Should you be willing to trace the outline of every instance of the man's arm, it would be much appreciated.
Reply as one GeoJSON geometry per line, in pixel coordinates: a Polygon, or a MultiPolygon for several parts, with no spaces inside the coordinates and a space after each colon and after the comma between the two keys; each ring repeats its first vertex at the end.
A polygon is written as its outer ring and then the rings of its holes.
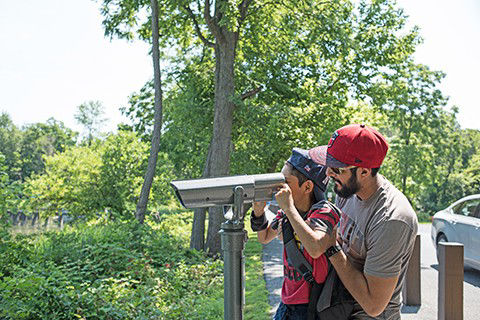
{"type": "Polygon", "coordinates": [[[348,260],[344,252],[340,251],[329,258],[342,282],[353,297],[360,305],[369,316],[376,317],[384,311],[391,298],[397,283],[399,277],[384,278],[368,275],[367,275],[353,267],[353,266],[348,260]]]}
{"type": "MultiPolygon", "coordinates": [[[[369,316],[376,316],[382,312],[388,304],[396,287],[401,270],[401,265],[409,255],[413,244],[412,239],[413,230],[408,225],[401,221],[393,220],[377,226],[377,227],[370,230],[370,238],[367,249],[367,254],[364,267],[362,271],[357,270],[351,263],[343,251],[333,255],[329,258],[337,273],[345,286],[355,299],[369,316]]],[[[330,245],[335,245],[337,240],[335,236],[336,229],[332,236],[329,236],[330,245]]]]}

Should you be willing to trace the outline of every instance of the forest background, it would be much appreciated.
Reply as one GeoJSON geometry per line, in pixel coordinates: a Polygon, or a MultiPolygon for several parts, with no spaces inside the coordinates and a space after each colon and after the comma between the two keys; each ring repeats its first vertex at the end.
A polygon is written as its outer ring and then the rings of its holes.
{"type": "MultiPolygon", "coordinates": [[[[414,50],[422,40],[417,28],[406,28],[406,16],[393,1],[244,1],[159,1],[160,60],[162,67],[162,115],[160,149],[146,215],[154,216],[166,208],[173,210],[180,207],[168,183],[172,180],[227,175],[278,172],[294,147],[309,148],[327,143],[334,130],[349,123],[364,123],[376,128],[387,137],[390,149],[380,171],[408,197],[421,221],[428,221],[429,216],[461,197],[480,192],[480,130],[461,129],[456,118],[457,108],[446,108],[447,100],[438,87],[445,74],[413,61],[414,50]],[[228,109],[228,117],[220,121],[216,113],[228,109]]],[[[86,129],[81,135],[55,120],[17,127],[6,113],[0,115],[0,210],[4,224],[20,211],[27,216],[44,219],[67,212],[69,217],[83,221],[96,220],[135,223],[135,212],[148,163],[148,155],[154,127],[154,80],[130,96],[129,105],[120,110],[131,122],[119,125],[116,132],[97,134],[102,124],[102,104],[97,101],[89,101],[78,107],[77,121],[86,129]]],[[[150,2],[143,0],[99,0],[106,35],[127,40],[137,38],[152,43],[150,2]]],[[[210,212],[207,232],[193,223],[189,246],[216,255],[219,251],[218,227],[222,217],[210,212]]],[[[205,212],[196,212],[195,219],[205,223],[205,212]]]]}

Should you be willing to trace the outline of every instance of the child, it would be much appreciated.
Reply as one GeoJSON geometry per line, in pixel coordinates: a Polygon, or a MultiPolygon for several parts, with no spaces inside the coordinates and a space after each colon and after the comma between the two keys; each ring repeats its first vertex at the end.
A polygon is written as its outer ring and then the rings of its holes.
{"type": "Polygon", "coordinates": [[[292,257],[288,257],[285,245],[283,252],[284,276],[282,288],[282,300],[275,315],[274,320],[295,319],[307,319],[310,296],[312,285],[323,284],[328,272],[328,263],[324,253],[328,249],[325,234],[332,232],[339,219],[339,214],[333,207],[324,200],[324,194],[328,181],[325,173],[326,168],[313,162],[309,156],[307,150],[294,148],[291,157],[286,161],[282,171],[285,177],[286,183],[276,192],[276,199],[281,209],[274,220],[270,222],[265,218],[265,202],[254,202],[251,218],[252,229],[258,232],[257,236],[260,242],[264,244],[268,243],[279,235],[288,235],[284,230],[289,224],[293,227],[294,241],[310,265],[312,270],[310,274],[301,271],[293,266],[292,257]],[[278,228],[275,228],[277,220],[279,221],[278,228]]]}

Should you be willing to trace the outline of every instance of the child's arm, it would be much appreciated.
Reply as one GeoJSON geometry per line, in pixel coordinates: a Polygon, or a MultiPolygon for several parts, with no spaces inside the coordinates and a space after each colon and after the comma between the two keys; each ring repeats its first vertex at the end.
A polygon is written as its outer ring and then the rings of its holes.
{"type": "Polygon", "coordinates": [[[296,234],[306,250],[312,258],[316,259],[324,253],[329,246],[329,238],[328,234],[333,232],[334,227],[338,221],[338,216],[330,222],[330,228],[322,228],[314,224],[312,229],[312,220],[307,221],[303,220],[295,206],[289,185],[285,184],[276,194],[276,200],[287,216],[296,234]]]}
{"type": "MultiPolygon", "coordinates": [[[[279,229],[281,233],[281,229],[280,226],[277,230],[273,230],[269,221],[266,228],[262,230],[257,231],[257,237],[260,243],[265,244],[266,244],[272,241],[278,235],[278,231],[279,229]]],[[[253,214],[255,216],[255,220],[261,220],[263,216],[264,221],[266,221],[265,215],[265,211],[266,203],[264,202],[254,202],[252,216],[253,214]]]]}

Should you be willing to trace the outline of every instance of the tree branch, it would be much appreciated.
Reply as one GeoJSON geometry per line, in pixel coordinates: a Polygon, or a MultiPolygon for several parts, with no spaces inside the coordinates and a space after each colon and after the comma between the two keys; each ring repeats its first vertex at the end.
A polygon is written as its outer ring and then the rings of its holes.
{"type": "Polygon", "coordinates": [[[323,94],[325,94],[329,91],[339,82],[340,78],[340,77],[336,79],[329,87],[324,90],[323,94]]]}
{"type": "Polygon", "coordinates": [[[187,11],[193,22],[195,27],[196,32],[199,37],[206,46],[211,47],[213,48],[215,44],[207,40],[204,36],[201,31],[197,20],[194,13],[193,12],[188,5],[185,5],[184,7],[186,11],[187,11]]]}
{"type": "Polygon", "coordinates": [[[246,92],[241,95],[241,99],[242,101],[255,95],[261,91],[261,87],[258,87],[254,89],[246,92]]]}
{"type": "Polygon", "coordinates": [[[247,9],[249,5],[250,5],[253,0],[244,0],[240,3],[239,8],[240,16],[239,20],[239,24],[241,24],[245,19],[247,15],[247,9]]]}
{"type": "Polygon", "coordinates": [[[212,17],[210,14],[210,0],[205,0],[204,14],[204,18],[207,23],[208,26],[214,37],[218,39],[222,38],[222,34],[220,29],[217,23],[212,17]]]}
{"type": "Polygon", "coordinates": [[[240,31],[242,24],[246,18],[247,14],[247,10],[249,5],[250,5],[253,0],[243,0],[239,5],[238,7],[240,15],[240,16],[238,20],[238,25],[237,30],[235,33],[235,42],[238,42],[240,31]]]}

